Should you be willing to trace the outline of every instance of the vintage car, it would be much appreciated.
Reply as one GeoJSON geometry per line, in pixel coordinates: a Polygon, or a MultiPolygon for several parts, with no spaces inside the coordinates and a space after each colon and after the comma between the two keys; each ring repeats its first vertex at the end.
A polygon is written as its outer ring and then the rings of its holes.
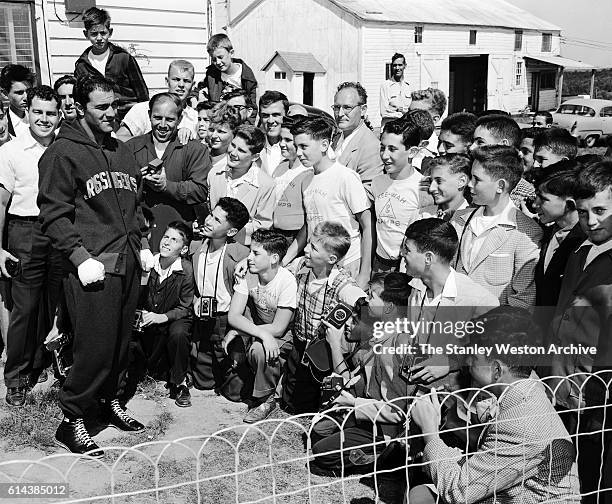
{"type": "Polygon", "coordinates": [[[577,99],[568,100],[561,104],[557,111],[552,113],[554,126],[558,126],[569,130],[582,144],[588,147],[593,147],[599,138],[612,135],[612,101],[600,99],[577,99]]]}

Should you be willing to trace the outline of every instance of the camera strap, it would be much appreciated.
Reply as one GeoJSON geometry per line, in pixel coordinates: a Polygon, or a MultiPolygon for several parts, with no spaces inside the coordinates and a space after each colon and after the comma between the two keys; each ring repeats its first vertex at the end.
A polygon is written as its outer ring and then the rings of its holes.
{"type": "MultiPolygon", "coordinates": [[[[213,296],[216,300],[217,296],[218,282],[218,278],[220,267],[223,261],[226,248],[227,244],[225,244],[222,249],[217,265],[216,269],[214,285],[214,294],[213,296]]],[[[207,262],[210,246],[210,240],[207,243],[207,249],[205,254],[204,263],[202,285],[202,297],[209,297],[204,295],[205,284],[206,272],[208,263],[207,262]]]]}
{"type": "Polygon", "coordinates": [[[474,210],[468,217],[463,228],[459,241],[457,251],[457,255],[455,263],[453,267],[456,271],[458,263],[461,257],[461,252],[462,242],[467,229],[471,221],[475,214],[479,209],[481,207],[477,207],[474,210]]]}

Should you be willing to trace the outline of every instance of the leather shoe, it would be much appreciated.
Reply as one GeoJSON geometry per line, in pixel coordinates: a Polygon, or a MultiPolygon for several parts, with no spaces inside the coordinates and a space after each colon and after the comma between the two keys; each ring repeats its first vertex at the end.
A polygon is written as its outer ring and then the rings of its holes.
{"type": "Polygon", "coordinates": [[[55,439],[56,443],[71,452],[86,455],[100,460],[105,454],[93,440],[86,429],[82,418],[70,419],[65,418],[60,424],[56,430],[55,439]]]}
{"type": "Polygon", "coordinates": [[[177,387],[175,404],[180,407],[188,407],[192,406],[190,393],[188,389],[185,385],[181,385],[177,387]]]}
{"type": "Polygon", "coordinates": [[[128,415],[118,399],[113,399],[106,407],[106,415],[104,419],[108,426],[116,428],[123,431],[136,432],[144,430],[145,426],[135,419],[128,415]]]}
{"type": "Polygon", "coordinates": [[[12,406],[19,407],[24,406],[27,392],[27,387],[11,387],[7,389],[6,398],[6,403],[12,406]]]}

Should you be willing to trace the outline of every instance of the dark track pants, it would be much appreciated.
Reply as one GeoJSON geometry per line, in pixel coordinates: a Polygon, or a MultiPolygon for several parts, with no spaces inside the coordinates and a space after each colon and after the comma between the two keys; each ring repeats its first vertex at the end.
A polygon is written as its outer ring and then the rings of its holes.
{"type": "Polygon", "coordinates": [[[141,270],[133,254],[129,250],[126,255],[127,264],[125,276],[107,275],[102,285],[83,287],[74,270],[63,283],[67,306],[74,332],[73,354],[74,363],[59,394],[60,406],[65,415],[71,417],[85,417],[96,407],[98,398],[110,400],[120,396],[124,385],[128,360],[128,350],[139,292],[141,270]]]}
{"type": "Polygon", "coordinates": [[[60,253],[52,247],[49,239],[40,231],[40,224],[31,220],[12,218],[8,224],[8,251],[20,260],[22,273],[12,279],[11,295],[13,300],[13,308],[11,313],[7,339],[7,358],[4,374],[6,387],[23,387],[27,385],[31,375],[34,380],[39,372],[47,365],[42,344],[52,325],[60,290],[63,272],[63,261],[60,253]]]}

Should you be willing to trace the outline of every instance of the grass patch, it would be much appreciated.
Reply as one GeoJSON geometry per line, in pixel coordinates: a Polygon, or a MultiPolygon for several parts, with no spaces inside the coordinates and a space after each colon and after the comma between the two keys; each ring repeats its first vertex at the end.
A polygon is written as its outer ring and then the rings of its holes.
{"type": "Polygon", "coordinates": [[[170,412],[164,411],[152,419],[144,430],[134,433],[123,434],[113,439],[113,444],[117,445],[132,446],[150,441],[154,441],[165,435],[174,421],[174,417],[170,412]]]}

